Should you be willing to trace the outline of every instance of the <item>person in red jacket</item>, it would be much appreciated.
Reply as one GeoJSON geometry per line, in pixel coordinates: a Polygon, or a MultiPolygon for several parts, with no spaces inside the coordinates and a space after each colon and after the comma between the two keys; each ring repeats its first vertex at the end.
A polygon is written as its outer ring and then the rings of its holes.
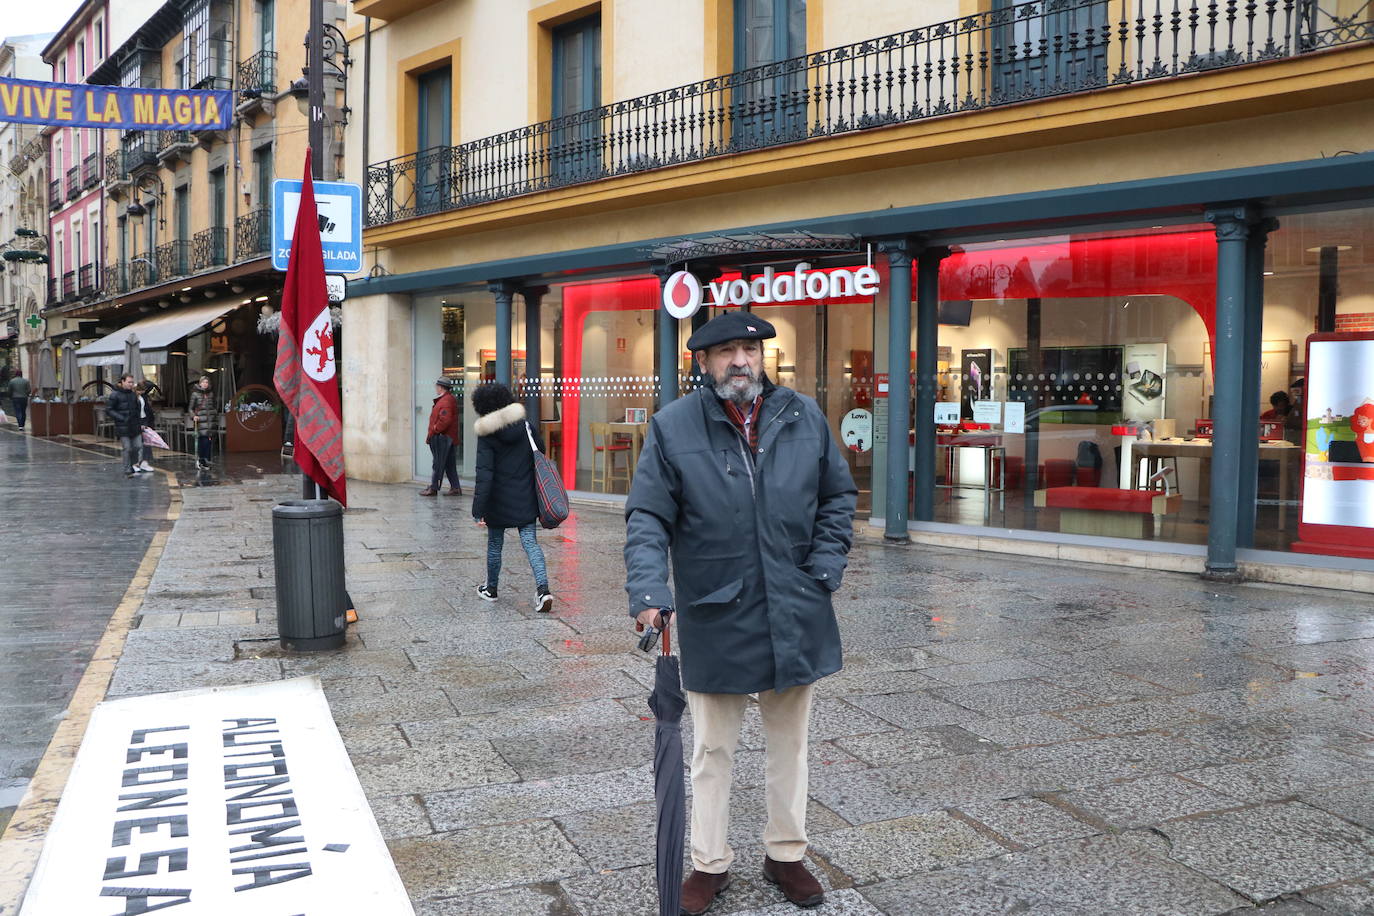
{"type": "Polygon", "coordinates": [[[459,430],[458,404],[451,390],[454,380],[447,378],[441,378],[436,381],[436,393],[428,425],[426,442],[430,447],[433,457],[431,484],[419,494],[428,497],[435,496],[441,489],[444,476],[448,478],[451,495],[462,495],[462,490],[457,471],[457,449],[459,430]]]}

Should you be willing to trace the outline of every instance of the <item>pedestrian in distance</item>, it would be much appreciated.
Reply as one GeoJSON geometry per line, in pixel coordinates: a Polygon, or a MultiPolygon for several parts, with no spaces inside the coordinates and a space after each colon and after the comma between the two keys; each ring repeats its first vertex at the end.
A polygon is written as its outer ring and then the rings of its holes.
{"type": "Polygon", "coordinates": [[[23,431],[26,423],[27,408],[31,391],[31,384],[28,379],[23,376],[22,371],[16,369],[8,384],[8,394],[11,402],[13,415],[18,428],[23,431]]]}
{"type": "Polygon", "coordinates": [[[544,556],[536,538],[536,524],[539,513],[536,492],[532,445],[537,439],[526,418],[526,412],[505,385],[493,382],[481,385],[472,393],[471,402],[478,416],[474,428],[477,435],[476,476],[472,507],[473,518],[488,531],[486,581],[478,587],[479,596],[488,601],[497,601],[505,530],[516,528],[533,573],[536,585],[535,611],[549,613],[553,605],[544,556]]]}
{"type": "Polygon", "coordinates": [[[189,400],[188,409],[192,417],[197,440],[197,469],[205,472],[211,468],[212,437],[215,433],[218,420],[218,411],[210,377],[203,374],[198,380],[189,400]]]}
{"type": "Polygon", "coordinates": [[[155,470],[151,464],[152,452],[152,447],[142,439],[142,429],[154,428],[155,415],[152,403],[152,391],[154,386],[147,379],[136,385],[136,391],[139,397],[140,423],[140,460],[134,469],[138,473],[151,473],[155,470]]]}
{"type": "Polygon", "coordinates": [[[802,862],[807,851],[808,725],[815,681],[842,668],[842,651],[831,595],[840,585],[852,539],[857,489],[825,416],[813,399],[772,383],[763,371],[763,340],[776,336],[773,326],[748,312],[729,312],[708,321],[687,341],[706,384],[653,415],[627,501],[625,556],[630,613],[639,626],[661,627],[676,617],[683,686],[693,721],[691,840],[692,872],[682,884],[682,913],[704,914],[729,883],[734,853],[727,841],[733,759],[749,694],[757,694],[767,747],[763,876],[796,905],[809,908],[823,902],[823,888],[802,862]]]}
{"type": "Polygon", "coordinates": [[[441,378],[434,383],[436,392],[429,420],[426,442],[432,453],[432,475],[430,485],[420,492],[421,496],[432,497],[440,492],[445,475],[450,483],[449,495],[462,495],[462,489],[457,470],[457,446],[459,434],[458,404],[451,390],[453,379],[441,378]]]}
{"type": "Polygon", "coordinates": [[[144,426],[144,400],[136,388],[134,377],[128,373],[119,378],[116,387],[107,400],[107,416],[114,426],[114,432],[121,445],[123,466],[126,477],[132,477],[141,471],[140,464],[142,449],[142,430],[144,426]]]}

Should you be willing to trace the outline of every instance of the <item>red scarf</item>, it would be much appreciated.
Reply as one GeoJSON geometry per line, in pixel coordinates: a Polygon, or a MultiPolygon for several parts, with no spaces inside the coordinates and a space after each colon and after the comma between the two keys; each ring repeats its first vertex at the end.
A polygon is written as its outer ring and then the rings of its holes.
{"type": "Polygon", "coordinates": [[[757,451],[759,440],[759,433],[757,421],[761,410],[763,399],[761,395],[754,399],[747,415],[731,400],[723,400],[722,403],[727,417],[731,422],[745,437],[748,443],[751,453],[757,451]]]}

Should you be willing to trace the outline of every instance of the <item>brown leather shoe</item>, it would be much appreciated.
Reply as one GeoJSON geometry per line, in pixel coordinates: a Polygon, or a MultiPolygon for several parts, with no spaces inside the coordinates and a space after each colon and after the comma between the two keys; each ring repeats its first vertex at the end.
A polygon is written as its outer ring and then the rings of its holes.
{"type": "Polygon", "coordinates": [[[450,487],[448,491],[448,495],[453,495],[460,496],[464,494],[461,488],[450,487]]]}
{"type": "Polygon", "coordinates": [[[685,916],[699,916],[709,909],[717,896],[730,885],[729,872],[715,874],[694,870],[682,884],[681,913],[685,916]]]}
{"type": "Polygon", "coordinates": [[[766,880],[778,886],[788,900],[799,907],[808,908],[817,906],[824,901],[823,888],[802,862],[778,862],[766,856],[763,867],[763,874],[766,880]]]}
{"type": "Polygon", "coordinates": [[[438,492],[435,488],[428,487],[421,491],[420,491],[419,495],[427,497],[431,497],[436,496],[438,492]]]}

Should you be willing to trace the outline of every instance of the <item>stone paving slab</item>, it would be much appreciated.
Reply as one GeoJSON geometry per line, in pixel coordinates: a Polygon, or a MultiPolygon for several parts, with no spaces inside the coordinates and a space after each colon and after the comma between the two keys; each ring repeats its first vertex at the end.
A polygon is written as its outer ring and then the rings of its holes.
{"type": "MultiPolygon", "coordinates": [[[[812,724],[809,860],[829,892],[818,914],[1083,916],[1246,913],[1259,898],[1298,912],[1356,913],[1374,906],[1370,857],[1374,757],[1374,618],[1341,594],[1279,587],[1218,586],[1163,573],[1014,558],[867,544],[857,547],[836,604],[845,646],[845,670],[819,683],[812,724]]],[[[529,572],[515,544],[509,544],[500,602],[478,600],[485,536],[467,520],[464,499],[423,500],[409,487],[352,482],[345,531],[350,590],[362,615],[341,652],[291,658],[276,648],[269,545],[271,500],[295,497],[296,479],[271,476],[249,483],[183,490],[186,505],[113,685],[118,694],[311,674],[321,677],[348,750],[420,916],[638,916],[653,910],[651,658],[636,652],[623,604],[620,513],[580,507],[568,526],[541,534],[557,599],[554,615],[535,615],[526,596],[529,572]]],[[[730,835],[738,854],[733,883],[711,912],[765,916],[796,912],[760,874],[765,742],[755,705],[749,705],[737,755],[730,835]]],[[[32,698],[43,699],[52,683],[33,681],[32,698]]]]}

